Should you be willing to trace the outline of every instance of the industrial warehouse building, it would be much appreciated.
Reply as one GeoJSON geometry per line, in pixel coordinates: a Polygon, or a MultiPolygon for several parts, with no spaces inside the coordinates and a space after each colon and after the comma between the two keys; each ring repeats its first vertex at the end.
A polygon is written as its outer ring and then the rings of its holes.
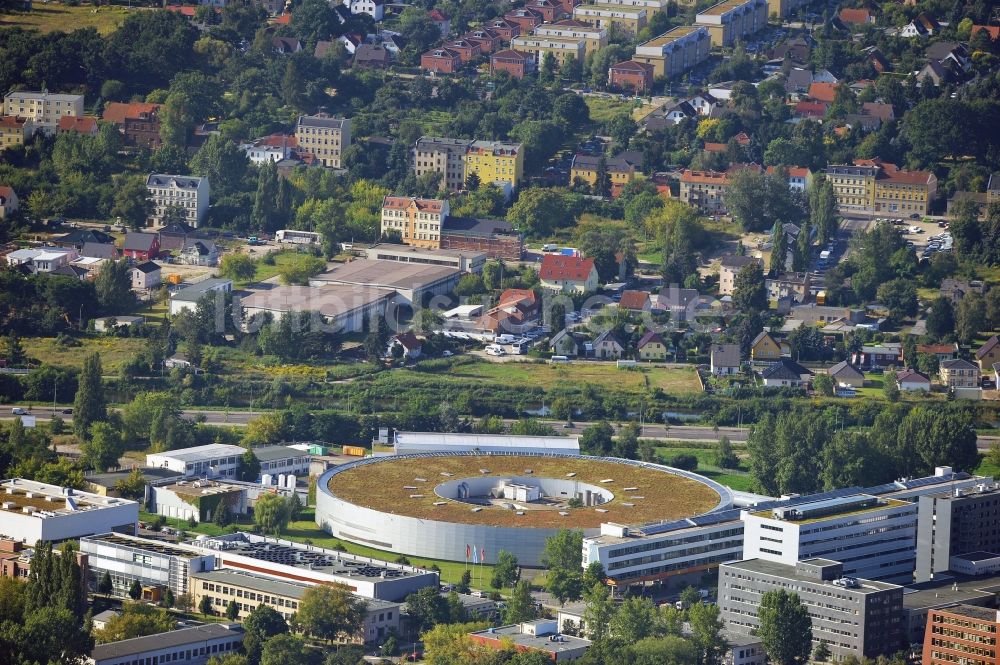
{"type": "Polygon", "coordinates": [[[288,312],[307,312],[317,314],[323,321],[310,323],[320,323],[331,332],[358,332],[364,329],[365,322],[383,315],[394,294],[390,291],[369,285],[353,285],[332,281],[319,283],[320,274],[309,286],[278,286],[268,289],[256,291],[240,300],[247,325],[255,317],[268,314],[277,322],[288,312]]]}
{"type": "Polygon", "coordinates": [[[185,665],[204,665],[211,657],[220,657],[241,651],[244,634],[243,628],[236,624],[209,624],[97,645],[87,660],[88,665],[146,665],[175,662],[185,665]]]}
{"type": "Polygon", "coordinates": [[[359,259],[343,264],[310,279],[310,287],[325,287],[332,285],[351,287],[350,291],[394,294],[393,303],[399,305],[420,305],[428,298],[435,295],[442,295],[452,292],[463,272],[452,267],[398,262],[399,261],[359,259]]]}
{"type": "Polygon", "coordinates": [[[130,500],[100,495],[55,485],[17,478],[0,481],[0,536],[32,546],[41,541],[58,542],[98,533],[113,531],[134,533],[138,520],[139,504],[130,500]]]}

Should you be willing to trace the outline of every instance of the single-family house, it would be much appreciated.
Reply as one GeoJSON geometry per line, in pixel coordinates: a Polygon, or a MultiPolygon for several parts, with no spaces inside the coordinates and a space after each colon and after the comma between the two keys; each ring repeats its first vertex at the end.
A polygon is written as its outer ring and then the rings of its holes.
{"type": "Polygon", "coordinates": [[[289,37],[273,36],[271,40],[272,49],[279,54],[288,54],[301,52],[303,48],[302,42],[297,38],[289,37]]]}
{"type": "Polygon", "coordinates": [[[978,388],[980,385],[980,368],[976,365],[963,359],[955,359],[942,362],[939,366],[939,373],[941,381],[948,389],[962,388],[978,388]]]}
{"type": "Polygon", "coordinates": [[[695,289],[678,288],[675,284],[661,289],[659,293],[651,297],[651,310],[655,312],[666,312],[670,314],[670,319],[675,322],[683,322],[693,319],[697,310],[702,304],[701,294],[695,289]]]}
{"type": "Polygon", "coordinates": [[[861,369],[866,370],[890,367],[899,367],[903,365],[903,359],[902,344],[897,342],[884,342],[877,345],[863,345],[860,351],[851,354],[851,364],[861,369]]]}
{"type": "Polygon", "coordinates": [[[657,332],[653,331],[648,331],[642,337],[637,344],[637,350],[640,359],[649,361],[656,360],[665,360],[669,352],[669,346],[657,332]]]}
{"type": "Polygon", "coordinates": [[[791,95],[797,95],[806,93],[813,82],[813,74],[811,70],[802,68],[791,68],[787,75],[785,83],[785,91],[791,95]]]}
{"type": "Polygon", "coordinates": [[[450,16],[443,11],[437,8],[434,8],[428,11],[428,16],[435,25],[439,28],[442,38],[447,37],[451,29],[451,25],[450,16]]]}
{"type": "Polygon", "coordinates": [[[18,198],[13,188],[9,186],[0,186],[0,219],[6,218],[18,211],[19,207],[19,203],[18,198]]]}
{"type": "Polygon", "coordinates": [[[118,249],[114,244],[108,243],[85,242],[79,252],[81,257],[98,259],[102,260],[116,260],[121,257],[118,249]]]}
{"type": "Polygon", "coordinates": [[[635,290],[624,290],[621,294],[618,304],[618,308],[632,312],[638,312],[650,309],[650,295],[648,292],[635,290]]]}
{"type": "Polygon", "coordinates": [[[124,245],[124,255],[129,258],[140,261],[148,261],[156,258],[160,251],[159,238],[158,234],[154,233],[128,232],[125,238],[124,245]]]}
{"type": "Polygon", "coordinates": [[[939,295],[949,299],[953,304],[957,304],[959,300],[967,294],[976,293],[983,295],[985,291],[985,285],[983,281],[979,280],[974,280],[967,282],[952,278],[946,278],[942,280],[939,290],[939,295]]]}
{"type": "Polygon", "coordinates": [[[769,300],[778,300],[788,297],[797,304],[807,301],[810,295],[810,277],[808,272],[787,272],[773,278],[765,279],[765,286],[769,300]]]}
{"type": "Polygon", "coordinates": [[[737,344],[712,344],[710,352],[710,370],[713,375],[719,376],[739,374],[742,362],[740,346],[737,344]]]}
{"type": "Polygon", "coordinates": [[[875,17],[869,9],[865,8],[843,8],[839,14],[839,18],[842,23],[848,26],[861,26],[875,23],[875,17]]]}
{"type": "Polygon", "coordinates": [[[462,62],[461,57],[457,52],[445,47],[440,47],[431,50],[421,55],[420,67],[427,71],[437,73],[456,73],[461,67],[462,62]]]}
{"type": "Polygon", "coordinates": [[[929,392],[931,387],[931,381],[928,377],[921,373],[911,369],[905,369],[895,373],[895,380],[900,391],[918,391],[929,392]]]}
{"type": "Polygon", "coordinates": [[[995,334],[976,351],[976,360],[978,361],[981,372],[985,375],[996,363],[1000,362],[1000,340],[995,334]]]}
{"type": "Polygon", "coordinates": [[[150,290],[159,288],[161,281],[161,269],[159,265],[151,261],[145,261],[132,267],[131,272],[131,281],[132,289],[137,290],[150,290]]]}
{"type": "Polygon", "coordinates": [[[389,53],[386,48],[381,45],[367,44],[361,44],[357,48],[352,59],[352,66],[356,68],[367,69],[385,69],[389,64],[391,59],[389,53]]]}
{"type": "Polygon", "coordinates": [[[73,264],[65,264],[47,272],[51,276],[60,276],[73,278],[81,281],[86,279],[91,275],[90,271],[81,266],[73,264]]]}
{"type": "MultiPolygon", "coordinates": [[[[194,233],[194,228],[182,222],[173,222],[163,227],[158,230],[161,251],[178,251],[182,249],[187,242],[188,236],[194,233]]],[[[290,137],[285,137],[294,141],[294,136],[290,137]]]]}
{"type": "Polygon", "coordinates": [[[935,356],[939,362],[954,359],[958,357],[959,348],[957,343],[949,344],[916,344],[916,350],[917,354],[929,354],[935,356]]]}
{"type": "Polygon", "coordinates": [[[550,351],[555,355],[561,355],[569,357],[574,357],[584,353],[584,346],[588,339],[582,334],[573,332],[565,328],[558,332],[550,339],[549,346],[550,351]]]}
{"type": "Polygon", "coordinates": [[[57,127],[57,133],[73,133],[93,137],[97,135],[98,131],[98,127],[97,118],[92,116],[62,116],[59,120],[57,127]]]}
{"type": "Polygon", "coordinates": [[[758,334],[751,343],[751,349],[750,353],[753,364],[758,365],[772,364],[778,362],[781,358],[781,348],[777,341],[766,331],[758,334]]]}
{"type": "Polygon", "coordinates": [[[491,73],[495,73],[499,71],[505,71],[513,78],[518,79],[522,79],[535,69],[535,60],[532,54],[509,49],[503,49],[492,54],[490,60],[491,73]]]}
{"type": "Polygon", "coordinates": [[[219,260],[219,252],[218,248],[213,241],[205,239],[188,239],[179,254],[180,260],[183,264],[213,267],[217,265],[219,260]]]}
{"type": "Polygon", "coordinates": [[[539,274],[542,287],[548,289],[581,293],[589,293],[595,291],[598,285],[598,274],[592,257],[586,259],[576,256],[546,254],[543,259],[539,274]]]}
{"type": "Polygon", "coordinates": [[[864,384],[864,377],[863,373],[852,365],[846,359],[827,369],[827,373],[833,380],[835,385],[840,387],[861,388],[864,384]]]}
{"type": "Polygon", "coordinates": [[[529,289],[515,289],[511,288],[505,290],[501,295],[496,305],[488,310],[480,319],[477,328],[495,333],[520,333],[535,324],[540,313],[541,303],[536,293],[529,289]]]}
{"type": "Polygon", "coordinates": [[[593,344],[594,354],[596,358],[603,359],[619,359],[623,357],[625,349],[623,345],[614,332],[610,330],[606,330],[598,335],[593,344]]]}
{"type": "Polygon", "coordinates": [[[408,331],[399,334],[394,337],[389,347],[391,355],[393,347],[401,347],[403,358],[412,359],[416,359],[421,355],[422,349],[422,342],[412,332],[408,331]]]}
{"type": "Polygon", "coordinates": [[[922,12],[900,30],[899,36],[904,38],[925,37],[932,36],[940,31],[940,25],[937,20],[925,12],[922,12]]]}
{"type": "Polygon", "coordinates": [[[769,366],[760,372],[764,387],[803,387],[807,385],[812,375],[810,371],[788,358],[782,358],[777,362],[769,366]]]}

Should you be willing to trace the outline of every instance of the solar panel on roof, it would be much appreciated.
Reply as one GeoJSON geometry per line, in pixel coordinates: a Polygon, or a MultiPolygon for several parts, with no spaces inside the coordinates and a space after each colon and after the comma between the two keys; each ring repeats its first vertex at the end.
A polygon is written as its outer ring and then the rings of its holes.
{"type": "Polygon", "coordinates": [[[889,483],[865,489],[864,492],[869,494],[880,495],[898,490],[901,487],[896,483],[889,483]]]}

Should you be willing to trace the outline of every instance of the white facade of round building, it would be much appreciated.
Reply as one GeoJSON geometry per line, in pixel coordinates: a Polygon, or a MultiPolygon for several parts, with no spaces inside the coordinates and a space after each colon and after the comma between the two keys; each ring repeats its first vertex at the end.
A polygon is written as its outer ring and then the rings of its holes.
{"type": "MultiPolygon", "coordinates": [[[[500,549],[516,555],[521,565],[532,567],[539,566],[546,540],[563,528],[580,528],[574,522],[572,512],[565,516],[564,524],[551,528],[504,526],[438,520],[399,514],[363,506],[335,495],[329,486],[332,478],[339,473],[365,465],[391,463],[395,460],[441,456],[432,454],[367,458],[328,470],[317,482],[316,522],[323,530],[342,540],[404,555],[455,561],[466,561],[467,547],[485,551],[484,563],[493,564],[500,549]]],[[[639,467],[696,481],[715,491],[719,498],[715,507],[697,514],[705,514],[732,508],[733,496],[729,489],[697,474],[658,465],[614,458],[585,458],[639,467]]],[[[461,478],[443,478],[437,490],[441,499],[453,499],[455,486],[461,478]]],[[[581,457],[570,455],[535,455],[535,457],[565,457],[568,463],[581,457]]],[[[581,529],[586,536],[600,535],[599,527],[581,529]]],[[[602,499],[598,499],[595,491],[594,506],[576,510],[598,510],[602,499]]],[[[481,478],[468,478],[473,484],[481,478]]],[[[558,484],[557,479],[552,479],[550,484],[558,484]]]]}

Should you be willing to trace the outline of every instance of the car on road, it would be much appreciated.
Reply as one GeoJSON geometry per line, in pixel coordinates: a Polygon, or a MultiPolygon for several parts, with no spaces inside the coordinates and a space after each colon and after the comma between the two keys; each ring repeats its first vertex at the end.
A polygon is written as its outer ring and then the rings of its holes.
{"type": "Polygon", "coordinates": [[[490,345],[485,348],[486,355],[497,356],[502,356],[506,355],[506,351],[500,346],[493,344],[495,345],[490,345]]]}
{"type": "Polygon", "coordinates": [[[921,219],[922,216],[918,213],[914,213],[909,216],[910,219],[917,220],[921,219]]]}
{"type": "Polygon", "coordinates": [[[921,227],[914,225],[912,225],[908,227],[908,232],[914,234],[918,234],[923,233],[923,229],[921,227]]]}
{"type": "Polygon", "coordinates": [[[73,409],[71,408],[66,408],[62,410],[62,412],[63,414],[70,415],[73,413],[73,409]]]}
{"type": "Polygon", "coordinates": [[[442,353],[442,357],[451,357],[455,354],[449,350],[444,350],[442,353]]]}
{"type": "Polygon", "coordinates": [[[21,407],[13,407],[12,410],[12,415],[29,415],[29,410],[21,407]]]}

